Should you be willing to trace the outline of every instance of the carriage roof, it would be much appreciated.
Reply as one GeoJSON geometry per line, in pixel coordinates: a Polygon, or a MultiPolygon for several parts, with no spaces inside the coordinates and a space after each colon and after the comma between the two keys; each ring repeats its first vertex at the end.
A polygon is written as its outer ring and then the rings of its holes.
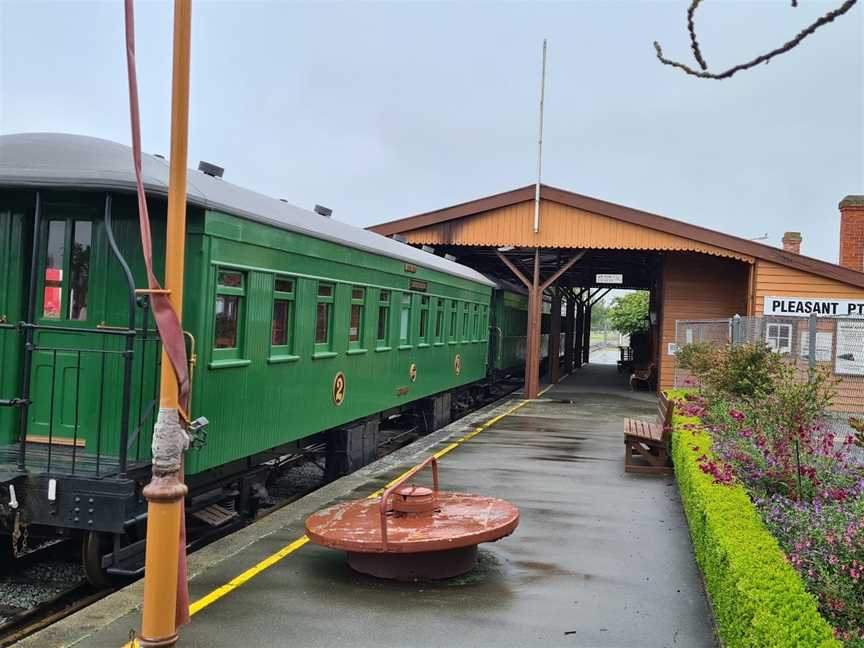
{"type": "MultiPolygon", "coordinates": [[[[26,133],[0,136],[0,186],[15,187],[60,187],[128,191],[136,191],[131,147],[95,137],[56,133],[26,133]]],[[[396,259],[490,286],[495,285],[482,275],[470,268],[377,234],[232,184],[216,177],[190,170],[188,177],[188,203],[208,209],[218,210],[275,227],[396,259]]],[[[149,194],[168,195],[169,162],[156,156],[142,154],[143,185],[149,194]]]]}

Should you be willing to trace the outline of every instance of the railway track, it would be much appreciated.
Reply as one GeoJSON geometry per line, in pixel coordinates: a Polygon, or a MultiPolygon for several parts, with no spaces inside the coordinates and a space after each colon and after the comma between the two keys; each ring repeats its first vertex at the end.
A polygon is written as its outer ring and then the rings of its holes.
{"type": "Polygon", "coordinates": [[[0,646],[7,646],[101,597],[107,593],[98,591],[87,583],[78,557],[68,546],[55,545],[42,556],[30,556],[12,565],[7,573],[0,577],[0,646]]]}
{"type": "MultiPolygon", "coordinates": [[[[16,562],[5,575],[0,575],[0,648],[13,645],[18,641],[111,594],[116,588],[96,588],[87,582],[82,568],[79,544],[70,540],[53,546],[16,562]]],[[[324,468],[325,444],[315,443],[294,454],[284,456],[275,462],[274,470],[278,475],[269,483],[270,505],[260,511],[255,520],[261,519],[325,485],[324,468]]],[[[423,432],[412,420],[395,420],[381,430],[379,457],[383,457],[423,436],[423,432]]],[[[518,384],[501,385],[485,398],[457,405],[454,421],[515,390],[518,384]]],[[[189,548],[191,552],[233,532],[239,526],[216,531],[207,537],[190,540],[189,548]]]]}

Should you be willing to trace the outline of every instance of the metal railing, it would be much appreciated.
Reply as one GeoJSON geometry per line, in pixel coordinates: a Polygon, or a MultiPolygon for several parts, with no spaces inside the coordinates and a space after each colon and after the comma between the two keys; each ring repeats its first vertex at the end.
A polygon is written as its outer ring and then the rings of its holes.
{"type": "MultiPolygon", "coordinates": [[[[821,368],[827,372],[835,383],[835,396],[827,414],[826,424],[836,434],[850,435],[849,416],[864,416],[864,317],[812,316],[806,317],[764,316],[736,316],[727,319],[707,320],[680,320],[676,322],[676,344],[678,349],[688,343],[707,342],[718,345],[762,342],[801,369],[804,376],[809,368],[821,368]]],[[[693,386],[697,382],[690,374],[675,364],[675,387],[693,386]]]]}

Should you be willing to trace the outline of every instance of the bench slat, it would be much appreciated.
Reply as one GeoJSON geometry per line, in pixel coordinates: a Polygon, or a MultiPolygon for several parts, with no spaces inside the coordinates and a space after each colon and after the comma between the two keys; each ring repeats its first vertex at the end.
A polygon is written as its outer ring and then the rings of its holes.
{"type": "Polygon", "coordinates": [[[625,421],[625,435],[645,440],[658,442],[662,440],[663,430],[661,426],[653,423],[647,423],[640,420],[627,418],[625,421]]]}

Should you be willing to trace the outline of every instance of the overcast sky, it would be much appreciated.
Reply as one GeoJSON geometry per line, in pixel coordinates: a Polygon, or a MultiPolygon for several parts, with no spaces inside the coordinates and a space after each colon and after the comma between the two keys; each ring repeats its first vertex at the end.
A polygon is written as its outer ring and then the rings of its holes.
{"type": "MultiPolygon", "coordinates": [[[[684,2],[590,1],[550,4],[479,3],[419,4],[195,2],[193,12],[190,167],[202,158],[225,167],[225,179],[308,208],[318,202],[334,209],[335,218],[364,226],[508,190],[535,181],[540,44],[549,38],[543,181],[548,184],[750,238],[766,234],[777,245],[785,230],[801,230],[804,252],[836,263],[839,233],[838,201],[847,194],[864,192],[864,6],[859,6],[770,64],[723,82],[697,80],[657,63],[651,41],[660,40],[668,56],[689,59],[684,2]]],[[[65,131],[129,142],[122,3],[0,1],[0,132],[65,131]]],[[[805,0],[794,10],[788,0],[739,2],[715,0],[703,3],[697,17],[704,54],[713,68],[738,63],[781,43],[840,1],[805,0]]],[[[169,148],[171,9],[169,3],[136,2],[139,78],[145,152],[167,154],[169,148]]]]}

